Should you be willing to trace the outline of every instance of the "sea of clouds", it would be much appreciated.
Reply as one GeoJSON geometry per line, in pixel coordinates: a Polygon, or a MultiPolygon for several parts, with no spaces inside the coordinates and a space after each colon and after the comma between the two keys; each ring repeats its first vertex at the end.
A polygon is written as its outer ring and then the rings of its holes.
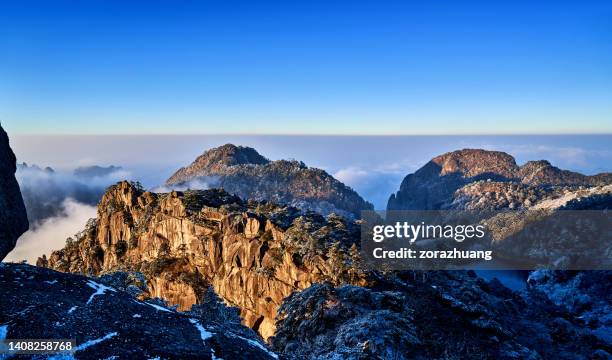
{"type": "Polygon", "coordinates": [[[77,176],[74,171],[45,169],[35,166],[19,165],[16,173],[30,222],[30,230],[20,237],[15,248],[4,261],[18,262],[24,260],[30,263],[35,263],[36,259],[43,254],[48,254],[53,250],[62,248],[67,238],[75,234],[83,229],[88,219],[96,217],[96,206],[107,187],[121,180],[130,178],[132,174],[121,169],[114,168],[100,176],[77,176]]]}

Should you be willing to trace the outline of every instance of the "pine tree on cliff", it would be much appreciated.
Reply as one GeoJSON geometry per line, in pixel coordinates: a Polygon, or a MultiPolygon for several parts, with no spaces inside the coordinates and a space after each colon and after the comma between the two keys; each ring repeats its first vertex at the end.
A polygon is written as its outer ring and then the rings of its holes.
{"type": "Polygon", "coordinates": [[[335,242],[329,247],[327,254],[327,263],[329,267],[330,271],[330,277],[332,282],[336,284],[341,283],[345,281],[345,274],[347,269],[346,262],[346,256],[344,252],[341,248],[339,242],[335,242]]]}
{"type": "Polygon", "coordinates": [[[352,283],[354,283],[358,281],[360,277],[363,273],[363,263],[361,255],[359,250],[356,244],[354,243],[349,250],[349,256],[351,264],[349,271],[349,276],[352,283]]]}

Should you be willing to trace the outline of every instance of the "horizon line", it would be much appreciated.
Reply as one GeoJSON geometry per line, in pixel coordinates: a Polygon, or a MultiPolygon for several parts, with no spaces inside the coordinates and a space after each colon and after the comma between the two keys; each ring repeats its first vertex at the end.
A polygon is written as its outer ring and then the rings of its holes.
{"type": "Polygon", "coordinates": [[[510,132],[487,132],[453,133],[373,133],[369,134],[361,133],[263,133],[237,133],[229,132],[199,133],[94,133],[27,133],[17,132],[9,133],[9,136],[55,137],[67,136],[72,137],[93,137],[97,136],[104,137],[110,137],[115,136],[119,137],[138,136],[184,136],[188,137],[203,136],[263,136],[270,137],[287,136],[338,137],[393,137],[446,136],[573,136],[611,136],[612,132],[510,132]]]}

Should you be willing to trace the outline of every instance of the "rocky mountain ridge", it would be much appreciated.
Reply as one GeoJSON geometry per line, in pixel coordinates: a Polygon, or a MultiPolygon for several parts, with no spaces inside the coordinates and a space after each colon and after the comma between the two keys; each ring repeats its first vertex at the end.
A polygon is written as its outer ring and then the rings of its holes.
{"type": "Polygon", "coordinates": [[[600,186],[612,184],[612,173],[604,173],[591,176],[556,168],[547,161],[530,161],[521,166],[517,165],[515,159],[510,155],[502,152],[477,149],[465,149],[444,154],[434,158],[414,173],[406,176],[402,182],[399,191],[391,195],[386,210],[424,210],[452,208],[457,197],[480,190],[482,196],[493,194],[493,185],[482,185],[482,181],[494,183],[498,194],[503,187],[504,193],[512,197],[514,192],[527,192],[527,196],[519,201],[502,200],[502,204],[496,204],[496,208],[506,207],[510,208],[527,207],[545,197],[552,196],[586,187],[600,186]]]}
{"type": "Polygon", "coordinates": [[[346,217],[359,218],[361,210],[371,210],[374,206],[362,198],[353,190],[322,170],[308,167],[303,162],[284,160],[271,161],[261,155],[253,148],[227,144],[222,146],[208,150],[191,164],[180,169],[167,180],[167,186],[182,186],[191,181],[198,180],[221,188],[244,199],[263,200],[294,206],[303,210],[312,210],[324,215],[335,213],[346,217]]]}
{"type": "Polygon", "coordinates": [[[276,311],[284,299],[296,290],[304,289],[317,282],[349,280],[357,284],[365,283],[358,272],[350,270],[346,257],[352,244],[359,239],[359,229],[357,225],[340,217],[331,216],[326,219],[315,213],[303,214],[295,208],[262,202],[244,202],[237,197],[219,189],[158,194],[148,192],[128,182],[121,182],[108,190],[99,204],[97,219],[91,221],[85,230],[69,241],[64,249],[52,253],[49,259],[41,258],[38,264],[61,271],[97,275],[110,271],[123,270],[141,271],[147,278],[150,297],[160,297],[184,310],[201,301],[203,292],[209,285],[229,304],[239,307],[245,323],[266,337],[274,335],[276,311]],[[329,254],[334,248],[340,259],[332,259],[329,254]]]}
{"type": "MultiPolygon", "coordinates": [[[[394,210],[443,210],[446,214],[467,215],[474,222],[486,224],[488,234],[481,243],[472,246],[483,246],[494,251],[497,260],[512,264],[512,268],[528,270],[541,266],[558,269],[606,269],[612,264],[612,260],[604,255],[612,252],[612,244],[606,236],[610,228],[604,214],[595,212],[576,214],[560,210],[598,210],[612,208],[612,174],[606,173],[589,176],[556,168],[547,161],[531,161],[519,167],[512,156],[502,152],[473,149],[464,149],[437,156],[416,172],[405,177],[399,191],[389,197],[388,208],[390,217],[403,217],[402,213],[394,210]]],[[[449,243],[435,242],[442,247],[449,243]]]]}

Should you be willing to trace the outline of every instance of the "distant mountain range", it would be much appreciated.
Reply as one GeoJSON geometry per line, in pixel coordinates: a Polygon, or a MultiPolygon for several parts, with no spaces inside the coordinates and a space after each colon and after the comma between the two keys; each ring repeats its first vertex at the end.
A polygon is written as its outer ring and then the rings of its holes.
{"type": "Polygon", "coordinates": [[[73,172],[75,176],[85,179],[92,179],[98,177],[105,177],[122,170],[122,167],[111,165],[106,167],[95,165],[90,166],[83,166],[76,168],[73,172]]]}

